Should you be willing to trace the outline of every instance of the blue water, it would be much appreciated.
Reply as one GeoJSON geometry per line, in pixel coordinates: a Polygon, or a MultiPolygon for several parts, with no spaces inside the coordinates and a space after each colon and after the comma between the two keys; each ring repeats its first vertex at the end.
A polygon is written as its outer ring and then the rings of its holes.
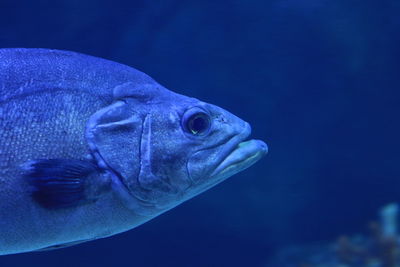
{"type": "Polygon", "coordinates": [[[135,67],[147,73],[169,89],[219,105],[251,123],[254,137],[265,140],[271,149],[269,155],[254,166],[207,192],[132,231],[109,238],[61,250],[0,257],[0,267],[17,266],[41,267],[94,266],[265,266],[274,259],[275,255],[289,246],[333,241],[340,235],[362,232],[367,222],[374,219],[379,208],[388,203],[400,201],[400,2],[395,0],[378,1],[366,0],[313,0],[185,1],[181,0],[123,1],[66,0],[62,1],[28,1],[0,0],[0,47],[41,47],[71,50],[109,59],[135,67]]]}

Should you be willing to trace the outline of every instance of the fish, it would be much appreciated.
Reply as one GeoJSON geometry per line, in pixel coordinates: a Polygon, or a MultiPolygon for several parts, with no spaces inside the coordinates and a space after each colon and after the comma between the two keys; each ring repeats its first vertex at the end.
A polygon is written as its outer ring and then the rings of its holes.
{"type": "Polygon", "coordinates": [[[179,94],[167,89],[142,72],[131,67],[104,59],[69,51],[33,48],[0,48],[0,255],[49,250],[66,247],[128,231],[152,219],[216,185],[260,160],[268,151],[267,144],[260,140],[248,139],[252,129],[248,123],[218,106],[179,94]]]}

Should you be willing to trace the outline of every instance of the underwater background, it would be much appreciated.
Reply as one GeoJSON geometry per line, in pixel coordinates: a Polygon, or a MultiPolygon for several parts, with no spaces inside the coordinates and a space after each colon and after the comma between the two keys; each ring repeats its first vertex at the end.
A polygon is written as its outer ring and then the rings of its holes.
{"type": "MultiPolygon", "coordinates": [[[[270,148],[269,154],[254,166],[195,198],[135,229],[119,235],[69,248],[47,252],[0,256],[0,266],[60,267],[75,266],[271,266],[339,266],[340,255],[329,252],[330,244],[341,244],[345,235],[349,237],[346,243],[373,242],[367,237],[369,221],[379,221],[378,211],[387,204],[400,201],[400,0],[313,0],[185,1],[181,0],[123,1],[66,0],[62,1],[26,1],[0,0],[0,47],[37,47],[70,50],[116,61],[139,69],[173,91],[221,106],[249,122],[253,129],[252,137],[265,140],[270,148]],[[353,242],[352,235],[362,236],[353,242]]],[[[350,259],[344,266],[373,266],[360,259],[350,259]]],[[[397,244],[389,253],[398,253],[397,244]]],[[[381,262],[379,266],[399,266],[381,262]]],[[[378,263],[380,255],[372,253],[378,263]]]]}

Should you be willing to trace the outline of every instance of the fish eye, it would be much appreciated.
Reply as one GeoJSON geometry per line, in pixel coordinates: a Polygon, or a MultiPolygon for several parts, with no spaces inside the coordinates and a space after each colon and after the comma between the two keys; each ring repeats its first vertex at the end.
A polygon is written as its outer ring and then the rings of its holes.
{"type": "Polygon", "coordinates": [[[190,110],[186,112],[184,117],[183,124],[185,130],[189,133],[196,136],[201,136],[206,134],[210,128],[211,124],[210,118],[208,114],[200,109],[196,108],[195,110],[190,110]]]}

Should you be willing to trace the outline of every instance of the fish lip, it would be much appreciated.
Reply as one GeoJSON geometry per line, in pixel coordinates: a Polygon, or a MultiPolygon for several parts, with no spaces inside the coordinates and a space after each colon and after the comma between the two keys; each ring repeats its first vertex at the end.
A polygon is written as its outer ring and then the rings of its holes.
{"type": "Polygon", "coordinates": [[[211,172],[209,175],[211,178],[216,172],[216,171],[221,164],[232,152],[236,150],[239,144],[243,142],[250,136],[251,132],[251,127],[249,123],[245,122],[244,123],[244,129],[238,134],[232,137],[226,142],[227,148],[221,154],[221,155],[220,159],[216,165],[216,166],[211,172]]]}
{"type": "Polygon", "coordinates": [[[212,172],[211,171],[210,177],[215,177],[228,172],[228,170],[236,167],[236,171],[230,172],[231,174],[226,176],[228,177],[249,167],[260,159],[260,158],[268,153],[268,147],[263,141],[251,139],[252,140],[247,140],[251,132],[250,126],[246,122],[246,127],[243,132],[232,139],[233,144],[228,151],[222,158],[222,159],[216,166],[212,172]]]}

